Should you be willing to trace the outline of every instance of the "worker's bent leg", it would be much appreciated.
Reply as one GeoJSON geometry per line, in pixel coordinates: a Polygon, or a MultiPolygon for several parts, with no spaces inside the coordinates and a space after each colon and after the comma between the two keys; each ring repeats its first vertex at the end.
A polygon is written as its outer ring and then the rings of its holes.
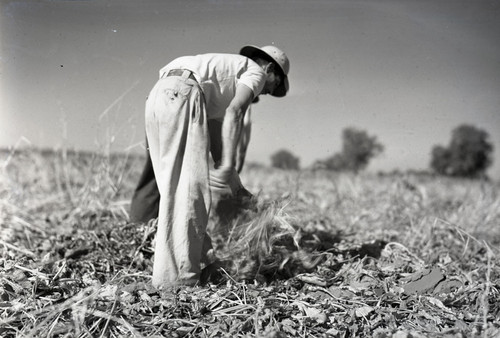
{"type": "Polygon", "coordinates": [[[142,173],[132,198],[130,209],[130,222],[147,222],[150,220],[158,217],[159,201],[160,197],[150,157],[148,151],[146,162],[142,173]]]}
{"type": "Polygon", "coordinates": [[[200,262],[204,253],[204,242],[210,204],[210,197],[208,181],[208,132],[204,102],[201,91],[195,81],[178,77],[167,77],[160,80],[153,89],[146,104],[146,130],[152,162],[160,194],[160,202],[153,272],[153,285],[157,287],[165,287],[177,285],[194,285],[200,280],[200,262]]]}

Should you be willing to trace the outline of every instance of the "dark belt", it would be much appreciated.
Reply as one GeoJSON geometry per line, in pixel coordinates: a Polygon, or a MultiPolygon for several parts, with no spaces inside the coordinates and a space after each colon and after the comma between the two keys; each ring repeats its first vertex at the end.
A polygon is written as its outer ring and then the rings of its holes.
{"type": "Polygon", "coordinates": [[[194,73],[190,71],[185,69],[171,69],[166,76],[168,77],[171,76],[179,76],[184,77],[197,81],[193,74],[194,73]],[[185,74],[186,71],[186,76],[185,74]]]}

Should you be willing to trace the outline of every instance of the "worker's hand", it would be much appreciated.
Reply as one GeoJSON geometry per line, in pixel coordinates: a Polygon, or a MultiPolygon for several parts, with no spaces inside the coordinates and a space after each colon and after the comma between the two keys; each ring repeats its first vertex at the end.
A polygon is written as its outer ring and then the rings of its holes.
{"type": "Polygon", "coordinates": [[[209,179],[209,183],[211,191],[215,193],[222,194],[227,194],[232,195],[232,190],[229,184],[232,176],[235,172],[235,169],[232,167],[222,167],[222,166],[210,171],[209,179]]]}
{"type": "Polygon", "coordinates": [[[248,194],[251,195],[251,193],[246,190],[242,184],[239,175],[236,170],[233,170],[229,179],[229,185],[231,189],[232,195],[235,198],[239,198],[240,196],[244,196],[248,194]]]}

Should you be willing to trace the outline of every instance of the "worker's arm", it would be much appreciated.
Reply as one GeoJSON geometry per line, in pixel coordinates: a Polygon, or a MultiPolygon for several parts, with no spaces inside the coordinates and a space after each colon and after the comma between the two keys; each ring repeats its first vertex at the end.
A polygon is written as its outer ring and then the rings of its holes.
{"type": "MultiPolygon", "coordinates": [[[[235,167],[238,173],[242,171],[251,134],[251,107],[250,105],[245,113],[241,123],[241,130],[239,140],[236,151],[235,167]]],[[[221,137],[222,121],[218,120],[209,120],[208,125],[210,137],[210,152],[216,168],[220,166],[222,155],[222,139],[221,137]]]]}
{"type": "Polygon", "coordinates": [[[253,93],[250,88],[241,84],[237,86],[235,96],[226,110],[226,113],[222,125],[222,152],[221,167],[226,168],[234,168],[235,164],[235,159],[236,147],[239,140],[244,113],[253,99],[253,93]]]}
{"type": "Polygon", "coordinates": [[[244,113],[253,99],[253,93],[250,88],[242,84],[237,86],[235,95],[233,99],[226,110],[225,116],[223,121],[221,134],[222,138],[222,153],[221,164],[217,170],[213,173],[212,183],[216,183],[227,184],[231,176],[235,170],[235,160],[236,148],[240,135],[244,113]]]}
{"type": "Polygon", "coordinates": [[[236,169],[239,174],[242,171],[245,159],[248,146],[250,141],[251,131],[251,106],[249,106],[244,116],[242,123],[242,128],[240,138],[237,146],[236,159],[236,169]]]}

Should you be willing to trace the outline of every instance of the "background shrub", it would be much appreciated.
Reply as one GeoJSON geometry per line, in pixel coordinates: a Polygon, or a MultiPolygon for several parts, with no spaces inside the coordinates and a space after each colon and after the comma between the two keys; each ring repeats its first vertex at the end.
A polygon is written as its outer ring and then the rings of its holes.
{"type": "Polygon", "coordinates": [[[300,164],[300,159],[294,155],[289,151],[285,149],[283,149],[278,151],[271,156],[271,163],[273,167],[288,170],[298,170],[300,167],[299,162],[300,164]]]}
{"type": "Polygon", "coordinates": [[[439,174],[451,176],[464,177],[478,177],[485,176],[486,169],[492,164],[492,153],[494,148],[489,139],[489,134],[485,131],[470,125],[463,124],[457,127],[452,132],[452,137],[448,147],[437,145],[433,147],[431,155],[432,156],[430,165],[433,170],[439,174]]]}

